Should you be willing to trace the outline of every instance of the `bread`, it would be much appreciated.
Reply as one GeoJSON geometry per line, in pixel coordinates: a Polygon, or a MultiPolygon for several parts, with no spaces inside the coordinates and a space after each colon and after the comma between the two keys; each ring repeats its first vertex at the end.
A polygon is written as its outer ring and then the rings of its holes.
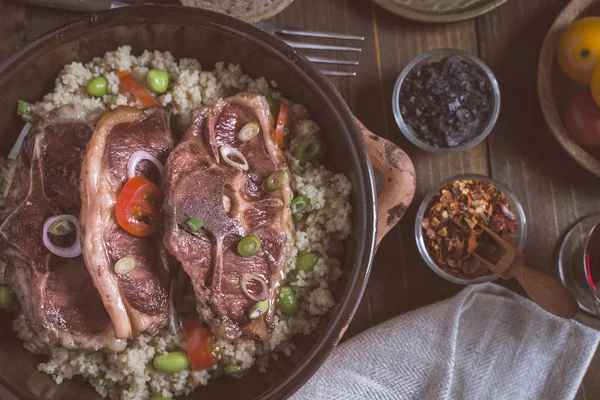
{"type": "Polygon", "coordinates": [[[252,23],[267,19],[275,15],[280,12],[293,2],[293,0],[181,0],[181,3],[186,6],[196,7],[214,11],[229,15],[247,22],[252,23]]]}

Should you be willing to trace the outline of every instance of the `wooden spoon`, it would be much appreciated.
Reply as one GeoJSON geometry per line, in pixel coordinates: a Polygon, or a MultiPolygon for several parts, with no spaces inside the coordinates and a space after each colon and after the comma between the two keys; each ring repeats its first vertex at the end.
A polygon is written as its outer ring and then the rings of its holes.
{"type": "Polygon", "coordinates": [[[524,290],[535,303],[545,310],[559,317],[570,319],[579,311],[578,304],[567,288],[560,283],[557,279],[548,275],[533,269],[529,268],[524,265],[524,258],[520,251],[489,228],[482,224],[477,224],[506,251],[495,265],[478,254],[473,252],[473,256],[479,260],[482,264],[503,279],[509,279],[515,277],[524,290]]]}

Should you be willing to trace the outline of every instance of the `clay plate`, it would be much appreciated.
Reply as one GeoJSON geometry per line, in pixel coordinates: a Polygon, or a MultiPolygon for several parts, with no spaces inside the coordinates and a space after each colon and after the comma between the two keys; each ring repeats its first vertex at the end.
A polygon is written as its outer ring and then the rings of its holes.
{"type": "MultiPolygon", "coordinates": [[[[189,6],[193,6],[229,15],[249,23],[253,23],[268,19],[282,11],[295,0],[285,0],[255,1],[225,1],[221,0],[217,1],[213,0],[182,0],[183,5],[189,6]]],[[[141,5],[146,1],[138,2],[141,5]]]]}
{"type": "Polygon", "coordinates": [[[479,16],[488,12],[505,3],[508,0],[372,0],[377,4],[391,12],[408,19],[426,22],[449,22],[465,20],[479,16]]]}
{"type": "MultiPolygon", "coordinates": [[[[181,399],[286,399],[311,377],[339,341],[350,323],[366,286],[377,241],[398,222],[410,204],[415,190],[414,168],[406,154],[392,143],[369,132],[355,122],[348,107],[334,87],[313,65],[297,52],[267,33],[231,17],[199,9],[160,5],[119,8],[85,16],[34,41],[12,56],[0,66],[0,155],[7,155],[23,125],[15,110],[18,99],[33,101],[51,91],[57,74],[67,62],[89,60],[121,45],[129,44],[137,55],[145,49],[169,50],[176,58],[197,58],[204,66],[223,61],[241,65],[249,76],[262,76],[281,83],[278,88],[296,103],[304,104],[324,133],[323,139],[330,150],[326,152],[327,165],[334,171],[345,173],[352,183],[352,232],[345,245],[341,262],[345,271],[334,294],[336,305],[332,312],[323,318],[316,331],[310,336],[301,335],[294,340],[295,348],[290,355],[273,360],[266,374],[253,368],[239,380],[223,377],[181,399]],[[376,182],[382,183],[382,193],[376,197],[376,182]]],[[[34,365],[43,360],[26,351],[15,336],[9,320],[1,319],[0,324],[0,398],[27,400],[102,400],[80,379],[68,380],[56,386],[49,376],[38,371],[34,365]]]]}
{"type": "Polygon", "coordinates": [[[571,81],[561,72],[556,61],[555,52],[559,38],[564,29],[570,25],[573,21],[582,17],[594,15],[600,16],[600,3],[596,0],[573,0],[560,13],[550,29],[543,44],[538,67],[538,95],[543,114],[552,133],[559,143],[575,161],[595,175],[600,177],[600,148],[590,148],[579,145],[568,132],[562,121],[563,111],[567,100],[577,92],[590,89],[571,81]]]}

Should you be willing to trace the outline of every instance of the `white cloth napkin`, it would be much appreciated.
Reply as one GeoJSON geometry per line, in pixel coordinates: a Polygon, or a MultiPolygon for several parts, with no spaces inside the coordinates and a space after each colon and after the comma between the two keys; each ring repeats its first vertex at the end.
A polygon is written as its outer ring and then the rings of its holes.
{"type": "Polygon", "coordinates": [[[600,340],[600,332],[576,322],[561,319],[547,313],[529,300],[495,284],[488,283],[468,287],[452,298],[395,318],[370,329],[340,345],[311,379],[293,396],[292,400],[317,399],[433,399],[491,399],[495,400],[544,399],[573,399],[600,340]]]}

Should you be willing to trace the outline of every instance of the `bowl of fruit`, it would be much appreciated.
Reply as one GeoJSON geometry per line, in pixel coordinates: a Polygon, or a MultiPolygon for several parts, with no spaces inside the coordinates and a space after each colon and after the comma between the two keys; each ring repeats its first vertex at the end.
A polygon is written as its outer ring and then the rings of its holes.
{"type": "Polygon", "coordinates": [[[582,166],[596,175],[600,177],[600,2],[596,0],[573,0],[560,13],[550,29],[543,44],[538,67],[538,95],[542,110],[549,127],[561,146],[582,166]]]}

